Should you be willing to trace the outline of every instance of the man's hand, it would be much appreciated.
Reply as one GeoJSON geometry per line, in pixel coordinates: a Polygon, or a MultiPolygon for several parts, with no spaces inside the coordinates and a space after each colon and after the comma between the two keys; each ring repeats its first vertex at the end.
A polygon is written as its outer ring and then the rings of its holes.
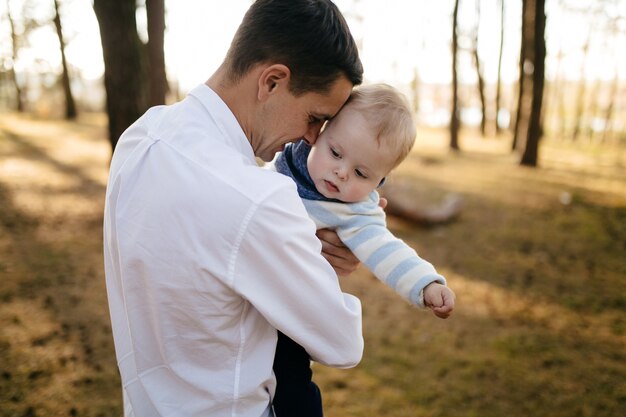
{"type": "Polygon", "coordinates": [[[348,275],[356,270],[359,265],[359,261],[350,250],[343,243],[339,238],[335,231],[328,229],[319,229],[316,233],[322,244],[322,255],[331,265],[337,274],[337,275],[342,276],[348,275]]]}
{"type": "Polygon", "coordinates": [[[447,287],[439,283],[433,282],[424,288],[424,304],[431,309],[436,316],[444,319],[449,317],[454,309],[455,305],[455,295],[453,291],[447,287]]]}

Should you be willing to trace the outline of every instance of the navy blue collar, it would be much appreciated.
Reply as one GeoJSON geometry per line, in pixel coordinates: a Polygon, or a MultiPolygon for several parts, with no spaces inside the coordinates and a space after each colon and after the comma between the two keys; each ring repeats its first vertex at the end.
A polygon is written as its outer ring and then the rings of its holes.
{"type": "Polygon", "coordinates": [[[277,171],[294,179],[296,183],[298,192],[300,197],[309,200],[326,201],[341,202],[335,199],[330,199],[321,194],[317,190],[313,181],[309,174],[307,167],[307,160],[311,147],[305,140],[301,140],[293,144],[287,144],[284,150],[277,158],[275,162],[275,166],[277,171]]]}

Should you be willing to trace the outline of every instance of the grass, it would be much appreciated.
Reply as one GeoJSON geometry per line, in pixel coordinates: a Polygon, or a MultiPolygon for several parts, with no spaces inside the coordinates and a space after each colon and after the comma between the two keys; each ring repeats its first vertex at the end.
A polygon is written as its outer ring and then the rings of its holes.
{"type": "MultiPolygon", "coordinates": [[[[444,274],[459,298],[454,317],[444,321],[408,306],[363,268],[341,282],[345,290],[361,297],[364,308],[365,358],[358,367],[346,371],[315,366],[316,379],[322,388],[327,416],[464,417],[566,416],[615,417],[626,413],[626,149],[615,147],[548,141],[542,144],[540,169],[520,168],[505,139],[478,140],[469,130],[462,135],[462,154],[447,153],[445,131],[421,131],[416,149],[389,181],[392,186],[400,187],[420,205],[436,202],[452,191],[464,198],[464,210],[457,222],[426,228],[390,216],[388,225],[444,274]]],[[[0,116],[0,416],[121,416],[121,394],[112,343],[102,267],[101,220],[109,152],[102,116],[82,116],[78,123],[39,120],[5,113],[0,116]]]]}

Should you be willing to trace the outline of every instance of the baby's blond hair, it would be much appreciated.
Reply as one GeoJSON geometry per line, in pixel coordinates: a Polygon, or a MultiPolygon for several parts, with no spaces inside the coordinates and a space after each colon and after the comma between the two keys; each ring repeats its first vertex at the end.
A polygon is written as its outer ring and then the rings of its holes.
{"type": "Polygon", "coordinates": [[[406,158],[414,145],[416,134],[415,123],[406,97],[392,86],[382,83],[355,87],[344,108],[349,108],[362,113],[370,129],[373,129],[379,145],[388,145],[397,151],[397,158],[393,166],[393,169],[406,158]]]}

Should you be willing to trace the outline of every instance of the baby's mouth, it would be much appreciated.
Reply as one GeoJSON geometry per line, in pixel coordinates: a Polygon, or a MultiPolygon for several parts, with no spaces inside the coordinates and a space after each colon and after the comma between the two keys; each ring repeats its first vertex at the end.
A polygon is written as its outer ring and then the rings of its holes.
{"type": "Polygon", "coordinates": [[[339,190],[337,186],[333,183],[327,180],[324,180],[324,183],[328,191],[333,192],[339,192],[339,190]]]}

